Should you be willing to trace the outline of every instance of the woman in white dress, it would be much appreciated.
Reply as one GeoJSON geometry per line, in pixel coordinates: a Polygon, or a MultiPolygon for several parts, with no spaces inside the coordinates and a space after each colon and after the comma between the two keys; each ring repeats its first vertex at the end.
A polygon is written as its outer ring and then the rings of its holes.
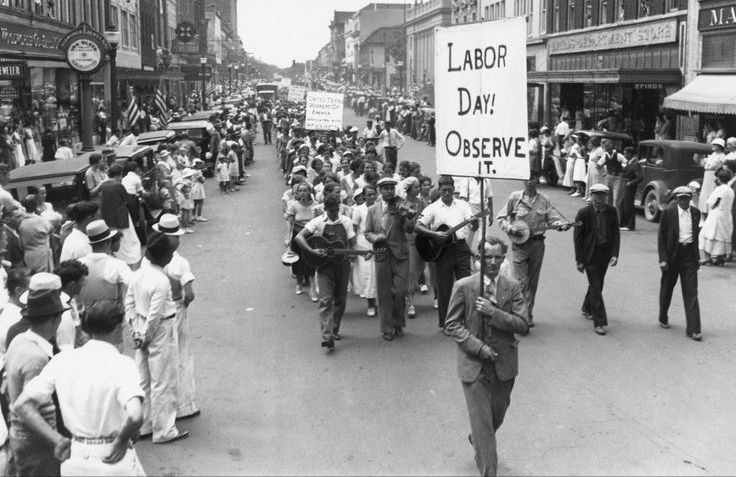
{"type": "Polygon", "coordinates": [[[721,167],[715,173],[715,181],[716,187],[707,199],[705,211],[707,215],[699,236],[699,247],[705,258],[701,261],[701,265],[722,265],[726,257],[732,253],[732,244],[733,222],[731,212],[734,200],[734,191],[728,184],[732,177],[731,173],[726,167],[721,167]]]}
{"type": "Polygon", "coordinates": [[[584,196],[585,192],[585,185],[587,178],[586,160],[587,154],[584,148],[579,142],[579,137],[574,134],[570,137],[574,142],[568,153],[568,161],[574,160],[573,173],[572,179],[576,189],[574,193],[570,195],[574,197],[584,196]]]}
{"type": "Polygon", "coordinates": [[[707,206],[706,202],[716,187],[715,178],[715,171],[721,167],[726,159],[725,148],[725,141],[720,138],[714,138],[711,143],[713,152],[706,158],[703,165],[704,169],[704,175],[702,183],[702,187],[699,198],[698,208],[702,213],[701,218],[701,222],[704,220],[707,213],[707,206]]]}
{"type": "Polygon", "coordinates": [[[37,163],[35,162],[40,162],[40,155],[38,151],[34,137],[34,133],[31,121],[27,121],[23,128],[23,138],[26,154],[26,159],[30,162],[37,163]]]}
{"type": "MultiPolygon", "coordinates": [[[[364,256],[358,256],[353,264],[353,292],[367,300],[367,316],[372,317],[376,315],[376,289],[374,264],[373,260],[366,260],[364,256]]],[[[372,250],[372,244],[367,240],[365,236],[367,213],[368,208],[374,204],[377,197],[377,193],[375,187],[368,185],[363,190],[364,203],[355,207],[353,211],[352,219],[356,234],[355,250],[372,250]]]]}

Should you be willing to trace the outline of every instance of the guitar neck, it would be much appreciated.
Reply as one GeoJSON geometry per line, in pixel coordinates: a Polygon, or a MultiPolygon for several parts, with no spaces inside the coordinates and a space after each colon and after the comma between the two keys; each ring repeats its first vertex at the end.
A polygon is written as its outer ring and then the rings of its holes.
{"type": "Polygon", "coordinates": [[[332,248],[331,253],[342,255],[364,255],[375,252],[368,250],[364,250],[342,249],[333,249],[332,248]]]}

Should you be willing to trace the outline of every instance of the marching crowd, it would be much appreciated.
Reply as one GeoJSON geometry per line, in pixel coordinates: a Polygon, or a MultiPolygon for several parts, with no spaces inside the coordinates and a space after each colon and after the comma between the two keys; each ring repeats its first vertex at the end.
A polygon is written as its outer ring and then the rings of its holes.
{"type": "MultiPolygon", "coordinates": [[[[244,102],[224,114],[209,118],[207,143],[196,143],[183,134],[174,142],[157,145],[152,166],[144,171],[135,159],[123,164],[97,152],[90,154],[84,182],[90,199],[69,204],[61,214],[46,199],[46,188],[31,188],[19,202],[7,190],[9,166],[0,164],[0,203],[3,219],[0,303],[0,350],[2,354],[2,384],[0,395],[0,473],[4,475],[145,475],[131,443],[150,437],[155,445],[174,442],[187,437],[189,432],[179,429],[180,421],[201,414],[195,402],[194,360],[190,347],[187,310],[194,298],[194,276],[188,260],[178,252],[182,236],[208,220],[204,215],[206,162],[215,161],[215,175],[222,193],[236,192],[249,176],[245,170],[254,160],[253,141],[258,119],[244,102]]],[[[138,125],[134,124],[119,141],[125,145],[137,145],[138,125]]]]}

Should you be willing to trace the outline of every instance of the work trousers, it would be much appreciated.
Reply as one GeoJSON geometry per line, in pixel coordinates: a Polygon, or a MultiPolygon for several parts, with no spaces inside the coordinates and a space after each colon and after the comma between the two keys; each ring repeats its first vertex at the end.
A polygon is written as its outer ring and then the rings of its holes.
{"type": "Polygon", "coordinates": [[[596,247],[591,262],[585,266],[586,273],[589,285],[582,307],[582,312],[592,314],[595,327],[602,326],[607,326],[607,316],[604,302],[602,292],[605,277],[611,257],[610,250],[606,248],[596,247]]]}
{"type": "Polygon", "coordinates": [[[392,163],[395,170],[397,163],[397,146],[384,146],[385,163],[392,163]]]}
{"type": "Polygon", "coordinates": [[[384,261],[375,262],[375,272],[377,292],[377,299],[379,320],[382,333],[393,333],[396,328],[405,328],[405,312],[409,275],[409,259],[398,259],[389,253],[384,261]]]}
{"type": "Polygon", "coordinates": [[[178,359],[177,339],[174,318],[161,321],[150,342],[136,351],[136,360],[140,374],[141,386],[145,394],[144,407],[144,422],[141,428],[141,434],[153,433],[153,442],[160,442],[169,440],[177,436],[179,432],[174,423],[177,415],[178,359]]]}
{"type": "Polygon", "coordinates": [[[606,176],[606,185],[609,187],[610,191],[608,195],[608,202],[615,207],[619,215],[619,220],[621,217],[625,190],[624,184],[620,175],[608,173],[606,176]]]}
{"type": "Polygon", "coordinates": [[[539,239],[533,237],[522,244],[513,244],[512,249],[513,271],[515,276],[519,283],[528,308],[528,319],[530,323],[533,319],[533,311],[538,284],[545,251],[545,242],[543,238],[539,239]]]}
{"type": "Polygon", "coordinates": [[[471,271],[471,254],[468,246],[465,240],[459,240],[444,249],[436,262],[437,290],[439,323],[440,327],[444,327],[448,307],[453,285],[457,279],[463,278],[470,275],[471,271]]]}
{"type": "Polygon", "coordinates": [[[462,384],[469,416],[471,431],[476,463],[482,476],[495,476],[497,472],[497,447],[495,434],[502,424],[510,402],[510,396],[515,382],[514,378],[501,382],[491,363],[485,365],[475,382],[462,384]]]}
{"type": "Polygon", "coordinates": [[[636,213],[635,209],[636,185],[624,188],[624,192],[620,217],[620,226],[625,227],[631,230],[635,230],[635,225],[636,213]]]}
{"type": "Polygon", "coordinates": [[[701,332],[700,314],[698,296],[698,257],[693,250],[696,246],[694,242],[688,245],[679,245],[675,258],[666,271],[662,271],[659,301],[660,299],[659,319],[660,323],[668,324],[668,313],[674,288],[679,278],[683,297],[686,319],[686,333],[690,335],[701,332]]]}
{"type": "Polygon", "coordinates": [[[268,145],[271,144],[272,124],[270,121],[261,121],[263,132],[264,144],[268,145]]]}
{"type": "Polygon", "coordinates": [[[131,476],[142,477],[146,475],[134,448],[129,448],[123,458],[115,464],[109,464],[102,461],[112,451],[112,444],[85,444],[72,439],[70,458],[61,464],[61,476],[131,476]]]}
{"type": "Polygon", "coordinates": [[[319,269],[317,273],[318,277],[319,297],[319,313],[321,325],[322,338],[326,340],[331,338],[334,334],[339,332],[340,324],[345,310],[346,302],[347,288],[350,277],[350,264],[348,260],[343,263],[328,265],[319,269]]]}
{"type": "Polygon", "coordinates": [[[194,358],[192,354],[189,334],[188,309],[184,305],[183,300],[179,300],[176,304],[177,310],[175,319],[176,323],[178,362],[177,417],[186,417],[191,415],[198,411],[195,400],[194,358]]]}

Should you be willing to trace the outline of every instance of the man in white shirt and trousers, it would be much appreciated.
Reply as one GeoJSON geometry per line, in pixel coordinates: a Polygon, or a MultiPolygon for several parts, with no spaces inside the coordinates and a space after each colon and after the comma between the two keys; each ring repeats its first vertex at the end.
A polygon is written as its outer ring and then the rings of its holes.
{"type": "Polygon", "coordinates": [[[176,307],[172,298],[172,291],[169,278],[164,271],[164,267],[171,262],[175,248],[166,235],[155,231],[148,237],[146,257],[148,260],[134,274],[125,298],[125,310],[136,349],[136,359],[141,377],[141,386],[145,392],[144,411],[144,421],[140,434],[145,437],[152,434],[153,443],[167,443],[188,437],[188,431],[179,431],[175,424],[177,414],[178,362],[178,353],[175,320],[176,314],[176,307]]]}

